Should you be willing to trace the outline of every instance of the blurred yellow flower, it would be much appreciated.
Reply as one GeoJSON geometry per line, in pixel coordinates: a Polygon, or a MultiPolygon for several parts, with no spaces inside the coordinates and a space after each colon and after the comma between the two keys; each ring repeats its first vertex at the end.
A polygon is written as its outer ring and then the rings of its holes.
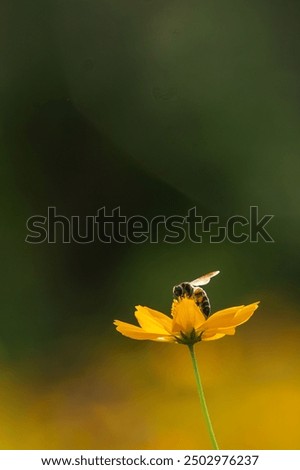
{"type": "Polygon", "coordinates": [[[173,300],[171,313],[172,318],[160,312],[144,306],[136,306],[135,316],[140,326],[137,326],[117,320],[114,321],[118,331],[125,336],[133,339],[172,342],[189,345],[202,341],[216,340],[226,335],[234,335],[236,327],[246,322],[258,307],[259,301],[245,306],[244,305],[221,310],[206,318],[200,310],[193,299],[185,297],[178,300],[173,300]]]}

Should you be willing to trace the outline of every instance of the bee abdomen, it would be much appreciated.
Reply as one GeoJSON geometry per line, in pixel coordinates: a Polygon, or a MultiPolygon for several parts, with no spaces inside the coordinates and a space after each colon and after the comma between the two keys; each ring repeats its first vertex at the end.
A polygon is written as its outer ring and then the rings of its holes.
{"type": "Polygon", "coordinates": [[[210,303],[207,297],[204,297],[200,305],[200,307],[204,315],[207,317],[210,315],[211,310],[210,303]]]}

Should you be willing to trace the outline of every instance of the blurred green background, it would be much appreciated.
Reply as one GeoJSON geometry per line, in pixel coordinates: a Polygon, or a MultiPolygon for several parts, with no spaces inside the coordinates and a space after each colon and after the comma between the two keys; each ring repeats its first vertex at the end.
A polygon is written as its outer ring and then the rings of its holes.
{"type": "Polygon", "coordinates": [[[235,337],[196,346],[208,403],[221,449],[299,449],[300,391],[299,362],[299,215],[299,56],[299,1],[244,1],[76,0],[11,2],[3,0],[1,8],[1,162],[2,221],[1,228],[0,440],[2,449],[196,449],[210,447],[199,406],[188,352],[185,347],[127,340],[116,333],[112,324],[114,318],[133,322],[134,305],[141,304],[169,313],[172,285],[220,268],[221,273],[207,288],[214,310],[261,299],[261,306],[250,322],[238,329],[235,337]],[[234,214],[248,215],[250,205],[257,205],[261,214],[275,214],[268,228],[276,243],[166,244],[48,244],[30,245],[25,243],[27,218],[35,214],[46,215],[48,206],[56,206],[58,213],[66,215],[94,215],[99,207],[120,207],[124,215],[186,214],[187,209],[196,205],[200,215],[218,215],[224,220],[234,214]]]}

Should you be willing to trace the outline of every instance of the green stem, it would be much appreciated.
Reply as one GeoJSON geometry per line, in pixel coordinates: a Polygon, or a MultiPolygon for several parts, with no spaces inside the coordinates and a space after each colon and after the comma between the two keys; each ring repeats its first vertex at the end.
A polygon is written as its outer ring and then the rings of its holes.
{"type": "Polygon", "coordinates": [[[193,345],[188,345],[191,356],[197,387],[198,393],[203,414],[204,414],[205,421],[212,445],[214,450],[219,450],[219,449],[214,432],[210,418],[205,398],[203,389],[199,372],[196,358],[193,345]]]}

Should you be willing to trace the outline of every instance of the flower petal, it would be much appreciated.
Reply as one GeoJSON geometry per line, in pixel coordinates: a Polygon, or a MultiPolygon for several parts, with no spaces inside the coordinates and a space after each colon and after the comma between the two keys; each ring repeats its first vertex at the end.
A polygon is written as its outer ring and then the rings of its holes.
{"type": "Polygon", "coordinates": [[[194,329],[198,329],[205,322],[205,318],[193,299],[185,298],[178,301],[174,299],[172,306],[173,323],[172,330],[174,332],[179,332],[190,333],[194,329]]]}
{"type": "Polygon", "coordinates": [[[247,321],[258,307],[258,302],[256,302],[245,306],[233,307],[223,310],[217,312],[207,319],[207,320],[203,326],[203,330],[231,327],[235,327],[247,321]]]}
{"type": "Polygon", "coordinates": [[[202,335],[201,336],[201,340],[204,341],[215,340],[223,337],[226,335],[234,335],[235,333],[235,328],[231,328],[219,328],[216,330],[210,330],[204,331],[202,335]]]}
{"type": "Polygon", "coordinates": [[[247,305],[240,310],[235,314],[234,321],[234,326],[237,326],[242,324],[246,322],[253,314],[258,307],[259,301],[248,305],[247,305]]]}
{"type": "Polygon", "coordinates": [[[115,320],[114,323],[117,327],[116,329],[123,335],[132,339],[141,340],[164,341],[170,342],[174,342],[175,338],[169,334],[164,335],[156,333],[150,333],[145,331],[141,328],[131,324],[117,320],[115,320]]]}
{"type": "Polygon", "coordinates": [[[225,336],[225,334],[215,333],[215,334],[211,336],[205,337],[202,336],[202,341],[207,341],[216,340],[221,338],[225,336]]]}
{"type": "Polygon", "coordinates": [[[135,315],[137,319],[139,324],[143,330],[150,333],[169,334],[172,330],[172,322],[171,318],[165,315],[160,312],[147,307],[139,306],[136,307],[135,315]]]}
{"type": "Polygon", "coordinates": [[[232,322],[236,314],[240,309],[244,307],[243,305],[241,306],[232,307],[225,309],[221,310],[213,314],[208,318],[203,326],[205,330],[210,328],[215,329],[221,327],[228,327],[232,326],[232,322]]]}

